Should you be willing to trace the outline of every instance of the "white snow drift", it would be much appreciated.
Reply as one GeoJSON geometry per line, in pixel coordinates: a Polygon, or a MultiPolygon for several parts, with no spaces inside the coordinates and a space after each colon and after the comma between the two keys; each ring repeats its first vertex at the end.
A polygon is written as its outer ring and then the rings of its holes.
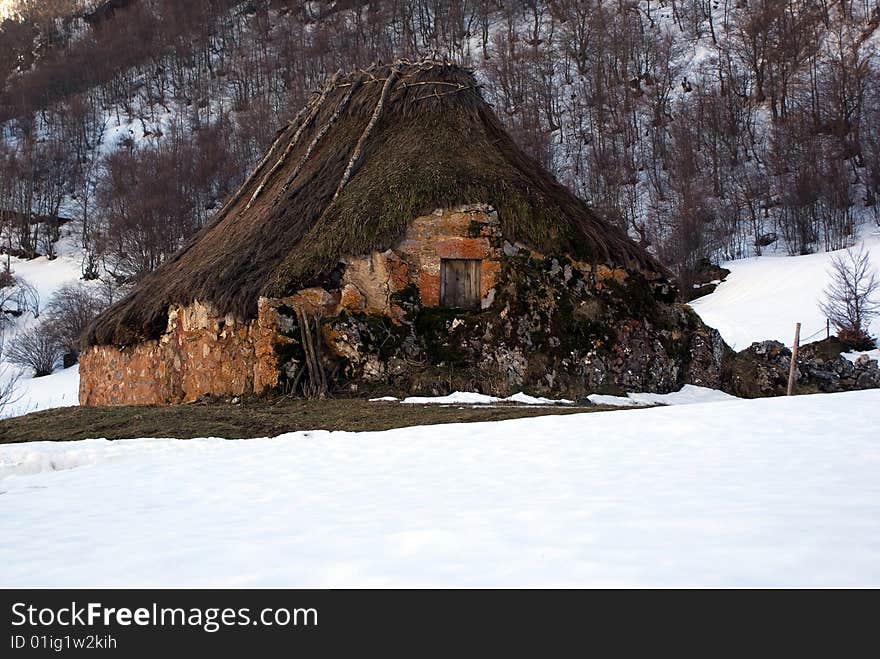
{"type": "Polygon", "coordinates": [[[303,432],[263,440],[148,440],[45,443],[0,447],[0,586],[716,586],[880,586],[880,390],[842,394],[687,405],[487,423],[412,428],[376,433],[303,432]]]}
{"type": "Polygon", "coordinates": [[[625,396],[602,395],[596,394],[587,397],[591,403],[599,405],[609,405],[627,407],[640,407],[658,405],[686,405],[700,403],[720,402],[737,400],[736,397],[721,391],[694,385],[685,385],[680,391],[667,394],[641,393],[629,393],[625,396]]]}
{"type": "MultiPolygon", "coordinates": [[[[572,405],[573,401],[566,399],[553,399],[531,396],[521,392],[504,398],[478,393],[457,391],[449,395],[429,397],[419,396],[406,397],[400,402],[404,404],[420,405],[425,404],[456,405],[488,405],[498,403],[514,403],[522,405],[572,405]]],[[[386,397],[371,399],[372,402],[391,402],[398,401],[396,397],[386,396],[386,397]]]]}

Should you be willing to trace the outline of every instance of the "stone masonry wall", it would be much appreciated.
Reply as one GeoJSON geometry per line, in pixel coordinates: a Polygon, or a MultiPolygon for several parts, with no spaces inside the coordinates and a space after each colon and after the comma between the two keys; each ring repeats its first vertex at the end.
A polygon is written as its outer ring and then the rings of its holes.
{"type": "Polygon", "coordinates": [[[404,311],[393,302],[393,295],[414,283],[425,306],[439,305],[441,258],[481,259],[481,290],[483,309],[491,305],[503,255],[501,232],[496,212],[486,205],[475,205],[437,211],[414,219],[400,243],[385,252],[343,257],[344,273],[337,291],[309,288],[283,299],[259,299],[258,319],[245,323],[231,316],[219,317],[208,304],[197,302],[188,306],[171,306],[166,332],[159,339],[121,348],[100,345],[89,349],[81,357],[80,403],[84,405],[167,404],[190,402],[206,394],[235,396],[262,392],[279,384],[279,349],[289,342],[289,316],[277,312],[281,307],[302,309],[311,315],[331,317],[343,312],[385,314],[393,320],[402,318],[404,311]]]}
{"type": "Polygon", "coordinates": [[[343,260],[346,266],[342,281],[340,305],[336,311],[384,313],[399,317],[400,312],[393,303],[392,295],[410,284],[417,285],[424,306],[439,306],[441,259],[481,259],[481,289],[482,305],[485,309],[491,304],[495,282],[501,268],[502,238],[497,213],[486,205],[470,205],[447,210],[439,209],[428,215],[415,218],[410,224],[404,237],[393,249],[367,256],[347,257],[343,260]]]}
{"type": "Polygon", "coordinates": [[[95,346],[81,356],[80,401],[82,405],[159,404],[190,402],[205,394],[238,395],[273,386],[277,379],[277,371],[274,367],[273,329],[260,321],[242,324],[232,317],[220,317],[207,305],[198,302],[186,307],[175,306],[170,310],[167,329],[159,341],[150,341],[121,349],[113,346],[95,346]]]}

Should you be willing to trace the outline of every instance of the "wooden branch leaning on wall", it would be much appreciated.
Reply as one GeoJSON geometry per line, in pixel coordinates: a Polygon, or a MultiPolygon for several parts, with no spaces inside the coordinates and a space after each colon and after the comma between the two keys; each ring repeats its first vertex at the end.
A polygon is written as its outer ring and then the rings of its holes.
{"type": "Polygon", "coordinates": [[[303,392],[306,397],[324,397],[328,391],[326,377],[321,361],[320,346],[321,341],[320,332],[320,317],[316,315],[314,321],[314,332],[308,315],[302,309],[298,307],[297,315],[304,354],[306,363],[303,368],[307,368],[309,377],[308,383],[303,382],[303,392]]]}

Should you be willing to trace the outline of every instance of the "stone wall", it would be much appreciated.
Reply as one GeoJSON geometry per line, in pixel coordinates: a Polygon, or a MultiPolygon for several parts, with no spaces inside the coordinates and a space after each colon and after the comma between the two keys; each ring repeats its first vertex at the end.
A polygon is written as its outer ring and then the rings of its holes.
{"type": "Polygon", "coordinates": [[[384,313],[400,318],[400,309],[393,303],[393,295],[412,283],[417,286],[422,302],[425,306],[438,306],[440,302],[440,276],[442,259],[481,259],[481,289],[482,305],[485,309],[491,304],[496,278],[501,266],[503,240],[497,213],[486,205],[469,205],[448,210],[438,209],[432,214],[415,218],[410,224],[404,237],[394,248],[382,253],[376,252],[367,256],[350,256],[343,259],[345,269],[342,280],[340,305],[337,311],[384,313]]]}
{"type": "MultiPolygon", "coordinates": [[[[801,394],[818,393],[834,393],[846,391],[880,388],[880,368],[877,361],[863,355],[851,362],[840,353],[850,350],[847,346],[832,336],[827,339],[802,346],[795,368],[795,393],[801,394]]],[[[748,348],[738,353],[727,388],[737,396],[751,398],[786,395],[790,370],[792,353],[788,347],[776,341],[755,342],[748,348]]]]}
{"type": "Polygon", "coordinates": [[[719,388],[730,351],[716,331],[707,328],[687,306],[668,302],[665,282],[649,280],[642,275],[600,265],[596,267],[561,256],[547,256],[501,241],[501,247],[490,246],[500,267],[487,294],[492,307],[477,311],[444,308],[425,302],[421,291],[432,291],[425,284],[396,297],[394,323],[386,315],[346,312],[323,319],[324,358],[338,390],[361,394],[444,394],[457,389],[502,395],[523,392],[579,398],[588,393],[619,393],[623,391],[673,392],[686,382],[719,388]]]}
{"type": "Polygon", "coordinates": [[[89,349],[81,356],[80,375],[80,401],[82,405],[161,404],[190,402],[205,394],[237,395],[260,391],[275,384],[278,378],[274,349],[275,328],[265,322],[271,318],[268,307],[262,304],[259,320],[244,324],[230,316],[220,317],[207,305],[197,302],[188,306],[175,306],[170,309],[167,329],[160,339],[122,348],[111,346],[97,346],[89,349]]]}
{"type": "Polygon", "coordinates": [[[309,288],[283,299],[259,299],[257,320],[244,323],[231,316],[221,317],[207,304],[196,302],[190,306],[171,306],[166,330],[160,339],[126,347],[96,346],[83,353],[81,360],[80,402],[84,405],[163,404],[190,402],[206,394],[234,396],[263,392],[278,385],[282,367],[292,368],[286,348],[298,342],[290,336],[296,320],[278,309],[301,309],[313,317],[336,317],[342,312],[385,315],[395,323],[406,315],[394,296],[414,284],[425,306],[439,305],[441,258],[481,259],[481,292],[484,309],[492,303],[495,282],[503,258],[501,233],[497,213],[485,205],[468,205],[415,218],[400,243],[385,252],[343,257],[344,270],[338,289],[309,288]]]}

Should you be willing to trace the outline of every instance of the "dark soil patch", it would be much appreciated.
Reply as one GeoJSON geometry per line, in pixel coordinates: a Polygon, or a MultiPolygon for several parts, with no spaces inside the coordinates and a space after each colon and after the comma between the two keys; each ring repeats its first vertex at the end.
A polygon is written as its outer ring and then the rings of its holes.
{"type": "Polygon", "coordinates": [[[274,405],[264,400],[248,401],[236,404],[214,402],[175,406],[109,407],[98,408],[74,407],[49,410],[0,421],[0,444],[40,441],[57,441],[96,438],[118,439],[148,437],[171,437],[185,439],[197,437],[246,438],[270,436],[303,430],[377,431],[410,426],[462,422],[493,421],[546,415],[579,413],[615,409],[605,406],[575,407],[539,407],[505,406],[474,408],[468,406],[414,405],[368,401],[363,399],[328,399],[324,400],[286,400],[274,405]]]}

